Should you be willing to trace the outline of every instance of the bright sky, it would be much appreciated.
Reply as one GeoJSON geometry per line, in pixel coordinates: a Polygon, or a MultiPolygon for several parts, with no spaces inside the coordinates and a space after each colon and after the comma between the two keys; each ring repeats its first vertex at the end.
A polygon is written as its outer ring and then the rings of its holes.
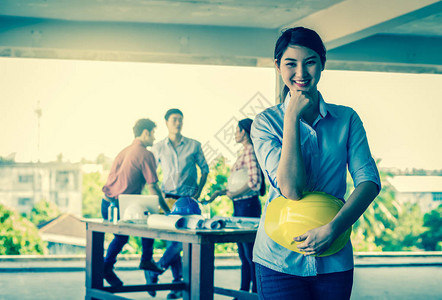
{"type": "MultiPolygon", "coordinates": [[[[112,158],[133,139],[132,127],[137,119],[148,117],[157,123],[156,137],[158,141],[167,135],[163,117],[167,109],[177,107],[184,112],[184,135],[197,139],[205,146],[232,159],[233,155],[227,150],[234,146],[229,130],[245,115],[254,115],[264,107],[273,104],[275,91],[275,71],[269,68],[230,67],[136,63],[6,58],[0,58],[0,141],[0,156],[4,157],[15,152],[17,161],[53,161],[60,152],[65,159],[76,162],[83,158],[94,160],[100,152],[112,158]],[[40,151],[38,151],[38,124],[36,110],[39,101],[42,112],[40,129],[40,151]]],[[[442,169],[442,122],[439,115],[442,110],[442,75],[330,71],[324,71],[319,88],[327,102],[351,106],[358,112],[364,122],[373,156],[382,159],[381,167],[442,169]]]]}

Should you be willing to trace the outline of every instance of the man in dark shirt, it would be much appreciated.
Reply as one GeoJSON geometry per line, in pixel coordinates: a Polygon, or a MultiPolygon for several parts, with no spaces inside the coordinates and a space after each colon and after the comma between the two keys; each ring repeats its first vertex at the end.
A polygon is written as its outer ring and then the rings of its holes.
{"type": "MultiPolygon", "coordinates": [[[[101,209],[102,215],[105,220],[108,220],[108,208],[112,202],[118,205],[118,196],[121,194],[141,194],[143,188],[146,184],[150,194],[158,196],[160,205],[165,212],[169,214],[170,210],[165,202],[157,183],[156,164],[154,155],[145,148],[153,145],[155,138],[154,136],[156,124],[148,119],[139,119],[133,128],[135,138],[133,143],[121,151],[115,159],[112,166],[106,183],[102,190],[105,194],[102,200],[101,209]]],[[[111,286],[123,286],[122,282],[114,272],[113,267],[116,261],[116,258],[128,240],[128,236],[115,234],[115,236],[108,248],[104,262],[104,277],[111,286]]],[[[142,238],[142,245],[143,248],[140,265],[140,269],[155,271],[162,271],[155,263],[152,258],[153,254],[153,239],[142,238]]]]}

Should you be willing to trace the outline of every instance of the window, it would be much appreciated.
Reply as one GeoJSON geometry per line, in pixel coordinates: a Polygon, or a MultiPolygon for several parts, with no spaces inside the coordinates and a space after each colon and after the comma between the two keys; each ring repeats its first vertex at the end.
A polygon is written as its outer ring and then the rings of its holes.
{"type": "Polygon", "coordinates": [[[57,171],[56,176],[56,183],[58,188],[66,188],[69,182],[69,171],[57,171]]]}
{"type": "Polygon", "coordinates": [[[21,183],[32,183],[34,179],[34,176],[31,174],[27,174],[25,175],[19,175],[18,177],[18,181],[21,183]]]}
{"type": "Polygon", "coordinates": [[[434,192],[432,193],[433,199],[433,201],[442,201],[442,192],[434,192]]]}
{"type": "Polygon", "coordinates": [[[21,206],[29,206],[31,203],[32,199],[28,197],[22,197],[18,198],[18,205],[21,206]]]}

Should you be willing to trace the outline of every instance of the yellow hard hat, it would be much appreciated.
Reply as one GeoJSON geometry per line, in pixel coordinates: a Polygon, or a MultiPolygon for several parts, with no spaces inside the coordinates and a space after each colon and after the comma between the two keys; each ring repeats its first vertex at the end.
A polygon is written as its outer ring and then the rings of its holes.
{"type": "MultiPolygon", "coordinates": [[[[267,208],[264,226],[267,234],[271,239],[280,245],[288,249],[299,253],[303,253],[296,247],[303,242],[295,242],[293,238],[301,235],[312,229],[328,224],[332,220],[343,205],[342,201],[328,194],[321,192],[312,192],[304,195],[302,199],[296,201],[285,198],[281,196],[276,198],[271,201],[267,208]]],[[[329,248],[319,256],[326,256],[334,254],[341,250],[349,240],[351,232],[351,227],[335,240],[329,248]]]]}

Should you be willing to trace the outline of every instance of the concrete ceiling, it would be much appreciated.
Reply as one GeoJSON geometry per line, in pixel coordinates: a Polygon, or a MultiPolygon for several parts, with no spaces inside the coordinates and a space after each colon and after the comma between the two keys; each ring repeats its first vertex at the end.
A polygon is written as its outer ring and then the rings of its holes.
{"type": "Polygon", "coordinates": [[[171,63],[253,66],[272,66],[273,47],[281,29],[290,26],[305,26],[317,30],[323,38],[328,50],[327,69],[425,73],[442,73],[442,1],[428,0],[277,0],[273,1],[255,0],[198,0],[190,1],[162,0],[0,0],[0,56],[120,61],[137,61],[171,63]]]}

